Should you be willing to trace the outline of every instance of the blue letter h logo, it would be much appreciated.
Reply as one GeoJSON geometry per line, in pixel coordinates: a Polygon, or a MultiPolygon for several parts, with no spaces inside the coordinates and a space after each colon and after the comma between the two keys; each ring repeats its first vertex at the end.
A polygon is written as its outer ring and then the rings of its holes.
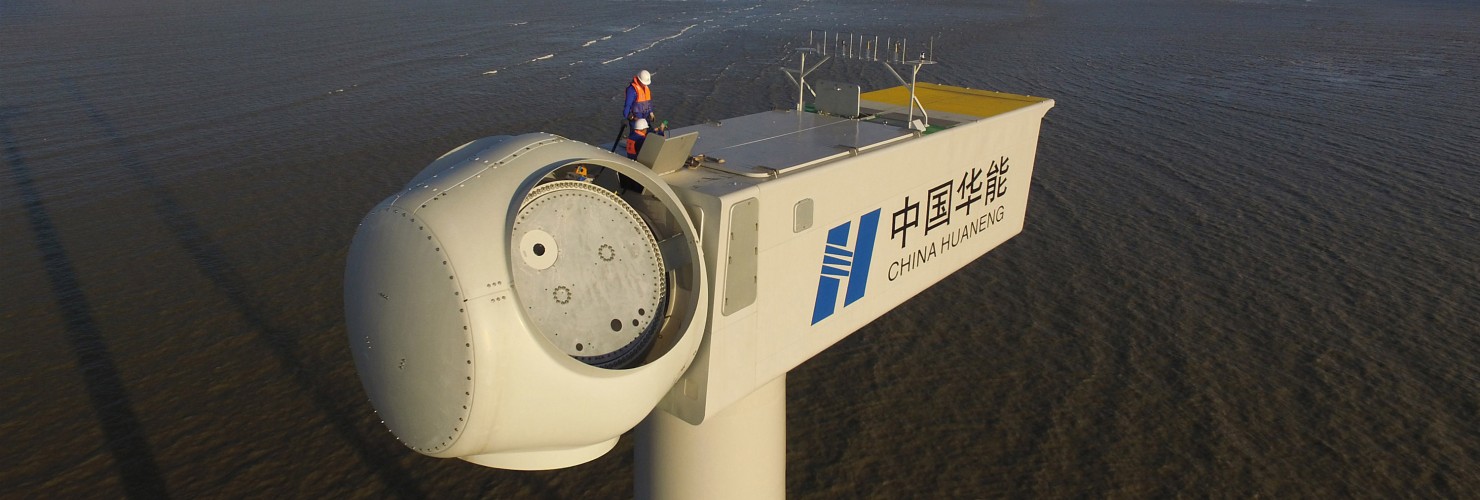
{"type": "Polygon", "coordinates": [[[844,307],[862,298],[865,294],[880,211],[877,209],[862,216],[859,222],[859,230],[850,251],[848,245],[852,221],[845,222],[829,230],[826,243],[811,324],[815,324],[832,315],[836,309],[840,285],[846,279],[846,294],[844,298],[844,307]]]}

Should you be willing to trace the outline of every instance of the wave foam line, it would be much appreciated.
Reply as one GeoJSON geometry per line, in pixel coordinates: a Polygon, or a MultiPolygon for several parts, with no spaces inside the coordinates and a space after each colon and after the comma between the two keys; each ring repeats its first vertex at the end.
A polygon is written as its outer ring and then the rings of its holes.
{"type": "Polygon", "coordinates": [[[602,62],[603,65],[620,60],[626,57],[629,57],[652,48],[662,42],[676,38],[682,35],[693,28],[698,26],[698,24],[693,24],[684,28],[677,33],[657,40],[644,47],[617,58],[602,62]]]}
{"type": "Polygon", "coordinates": [[[554,56],[553,52],[552,54],[548,54],[543,56],[537,57],[528,61],[529,63],[536,62],[542,60],[549,59],[554,57],[554,56]]]}

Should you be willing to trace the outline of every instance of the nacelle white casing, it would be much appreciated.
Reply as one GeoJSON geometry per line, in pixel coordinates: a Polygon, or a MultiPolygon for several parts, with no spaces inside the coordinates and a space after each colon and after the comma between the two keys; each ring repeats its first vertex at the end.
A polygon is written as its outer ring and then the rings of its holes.
{"type": "MultiPolygon", "coordinates": [[[[957,123],[951,128],[925,135],[911,135],[901,127],[897,136],[872,122],[825,121],[809,113],[775,111],[674,130],[673,134],[699,133],[698,153],[730,160],[722,165],[664,175],[694,218],[700,221],[713,294],[709,329],[694,364],[659,407],[695,426],[923,291],[1022,231],[1041,122],[1053,100],[934,86],[969,97],[1013,102],[1011,111],[977,114],[931,111],[933,121],[957,123]],[[776,161],[790,151],[814,160],[788,168],[776,161]],[[760,128],[771,137],[762,141],[733,132],[760,128]]],[[[867,107],[886,108],[884,104],[864,102],[867,107]]]]}
{"type": "Polygon", "coordinates": [[[672,190],[644,166],[591,146],[544,133],[484,138],[464,145],[431,163],[400,192],[377,205],[359,226],[346,265],[345,300],[349,339],[361,380],[377,413],[398,439],[416,451],[436,457],[458,457],[487,466],[511,469],[551,469],[584,463],[611,450],[619,436],[641,422],[692,362],[708,318],[708,286],[697,231],[672,190]],[[592,169],[609,169],[641,183],[646,195],[627,197],[658,234],[668,272],[667,308],[653,319],[657,340],[637,367],[616,369],[591,366],[555,345],[529,316],[530,300],[545,300],[545,291],[521,290],[511,266],[519,266],[510,233],[530,191],[557,171],[580,164],[592,169]]]}

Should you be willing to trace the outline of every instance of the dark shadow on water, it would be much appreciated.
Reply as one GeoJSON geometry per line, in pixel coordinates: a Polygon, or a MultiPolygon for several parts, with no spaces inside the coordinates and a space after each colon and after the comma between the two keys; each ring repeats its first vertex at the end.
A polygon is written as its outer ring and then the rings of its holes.
{"type": "Polygon", "coordinates": [[[89,399],[98,420],[128,496],[134,498],[167,498],[167,488],[107,345],[96,323],[74,267],[59,238],[31,172],[7,122],[23,114],[15,107],[0,108],[0,141],[12,180],[22,202],[56,300],[66,323],[67,338],[75,354],[89,399]]]}
{"type": "Polygon", "coordinates": [[[422,498],[426,495],[406,471],[396,463],[393,455],[370,445],[370,440],[355,429],[353,424],[358,418],[336,407],[333,387],[296,357],[297,337],[303,333],[273,324],[268,314],[251,296],[248,283],[225,256],[225,252],[209,238],[208,233],[142,160],[136,150],[123,136],[108,117],[70,81],[63,81],[67,91],[117,153],[120,166],[138,182],[152,199],[151,207],[189,256],[200,272],[214,283],[235,307],[238,314],[247,321],[277,359],[280,368],[303,390],[340,437],[351,445],[362,462],[379,477],[389,493],[405,498],[422,498]]]}

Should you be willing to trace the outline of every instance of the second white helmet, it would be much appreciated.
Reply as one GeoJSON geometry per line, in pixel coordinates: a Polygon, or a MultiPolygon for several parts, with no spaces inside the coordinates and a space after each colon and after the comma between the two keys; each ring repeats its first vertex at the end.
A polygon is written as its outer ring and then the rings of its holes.
{"type": "Polygon", "coordinates": [[[637,76],[638,80],[644,85],[651,85],[651,73],[647,70],[641,70],[637,76]]]}

